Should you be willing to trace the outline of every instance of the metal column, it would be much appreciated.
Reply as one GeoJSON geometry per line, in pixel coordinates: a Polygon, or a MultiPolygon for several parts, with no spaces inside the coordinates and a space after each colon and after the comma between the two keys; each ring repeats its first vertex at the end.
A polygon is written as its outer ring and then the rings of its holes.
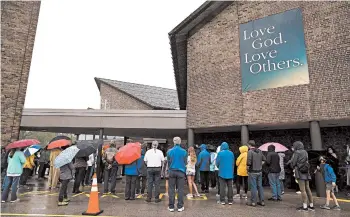
{"type": "Polygon", "coordinates": [[[97,159],[96,166],[97,164],[96,168],[97,178],[98,183],[102,183],[102,168],[101,170],[102,162],[102,153],[103,139],[104,129],[100,129],[99,132],[99,139],[102,140],[98,147],[97,159]]]}
{"type": "Polygon", "coordinates": [[[188,129],[188,140],[187,138],[188,142],[187,140],[188,147],[194,146],[194,133],[193,129],[188,129]]]}
{"type": "Polygon", "coordinates": [[[249,130],[247,125],[242,125],[241,128],[241,142],[242,146],[243,144],[247,144],[249,140],[249,130]]]}

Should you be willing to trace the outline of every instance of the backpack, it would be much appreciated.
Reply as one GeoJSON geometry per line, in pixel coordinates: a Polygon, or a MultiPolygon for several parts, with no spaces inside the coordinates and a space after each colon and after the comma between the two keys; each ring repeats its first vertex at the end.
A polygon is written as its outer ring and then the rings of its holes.
{"type": "Polygon", "coordinates": [[[308,162],[306,161],[305,163],[301,165],[298,169],[299,169],[299,172],[304,173],[308,173],[309,172],[310,166],[308,162]]]}
{"type": "Polygon", "coordinates": [[[114,160],[115,153],[111,152],[106,152],[106,160],[108,164],[112,164],[114,160]]]}

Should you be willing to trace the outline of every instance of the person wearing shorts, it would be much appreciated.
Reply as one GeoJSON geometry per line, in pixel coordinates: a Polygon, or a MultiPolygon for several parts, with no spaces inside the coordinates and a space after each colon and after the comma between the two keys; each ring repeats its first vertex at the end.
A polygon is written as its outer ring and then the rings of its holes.
{"type": "Polygon", "coordinates": [[[195,178],[196,170],[195,170],[197,159],[195,151],[193,147],[190,147],[188,150],[187,164],[186,169],[186,173],[189,189],[189,193],[187,196],[188,198],[192,198],[196,196],[200,196],[198,192],[197,186],[196,186],[195,182],[195,178]],[[195,190],[196,194],[193,194],[192,187],[195,190]]]}
{"type": "Polygon", "coordinates": [[[321,170],[321,175],[322,173],[326,186],[326,204],[321,206],[322,209],[331,210],[331,209],[336,210],[341,210],[340,206],[334,193],[336,185],[336,176],[333,169],[330,165],[326,163],[326,159],[324,157],[320,157],[321,167],[322,168],[318,167],[319,170],[321,170]],[[332,208],[330,208],[329,204],[330,200],[331,196],[333,200],[335,204],[336,205],[332,208]]]}

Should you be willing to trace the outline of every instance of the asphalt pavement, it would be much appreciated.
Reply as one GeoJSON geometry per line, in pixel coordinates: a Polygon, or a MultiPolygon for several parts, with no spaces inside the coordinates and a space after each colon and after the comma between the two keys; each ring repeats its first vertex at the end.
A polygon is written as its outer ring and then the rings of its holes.
{"type": "MultiPolygon", "coordinates": [[[[159,203],[146,203],[142,196],[133,201],[125,201],[123,193],[124,182],[120,180],[117,184],[117,195],[103,195],[101,185],[99,185],[100,198],[99,196],[100,209],[105,210],[100,216],[136,217],[179,216],[184,216],[189,217],[194,216],[198,217],[229,216],[280,217],[321,216],[325,217],[329,216],[336,217],[344,216],[350,217],[350,200],[340,200],[341,211],[322,210],[318,207],[324,203],[324,198],[315,198],[315,203],[316,211],[302,212],[296,211],[296,207],[301,206],[301,197],[294,192],[288,192],[283,196],[283,202],[275,202],[265,201],[266,207],[247,207],[245,199],[236,199],[233,205],[222,205],[217,203],[216,190],[212,189],[209,194],[203,195],[203,197],[192,199],[185,198],[185,211],[171,213],[167,210],[168,198],[162,194],[162,201],[159,203]]],[[[68,206],[60,207],[57,206],[58,194],[58,189],[52,190],[48,190],[46,180],[38,181],[35,177],[28,181],[28,187],[23,187],[19,189],[19,197],[20,201],[16,203],[1,203],[1,216],[34,216],[69,217],[80,216],[87,209],[89,199],[90,187],[84,187],[84,193],[76,194],[71,194],[73,182],[69,182],[69,197],[71,201],[68,206]]],[[[265,199],[271,195],[269,189],[265,187],[265,199]]],[[[164,180],[162,180],[162,184],[161,192],[164,193],[164,180]]],[[[187,193],[187,186],[185,186],[185,193],[187,193]]]]}

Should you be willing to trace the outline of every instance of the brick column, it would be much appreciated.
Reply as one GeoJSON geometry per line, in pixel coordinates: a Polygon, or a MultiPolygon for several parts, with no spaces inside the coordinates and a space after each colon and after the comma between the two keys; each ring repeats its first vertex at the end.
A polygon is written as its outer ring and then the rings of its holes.
{"type": "Polygon", "coordinates": [[[312,150],[323,150],[322,140],[321,135],[319,123],[318,121],[314,121],[310,122],[310,133],[312,148],[312,150]]]}
{"type": "Polygon", "coordinates": [[[187,140],[188,147],[194,146],[194,133],[193,129],[188,129],[188,140],[187,138],[188,142],[187,140]]]}

